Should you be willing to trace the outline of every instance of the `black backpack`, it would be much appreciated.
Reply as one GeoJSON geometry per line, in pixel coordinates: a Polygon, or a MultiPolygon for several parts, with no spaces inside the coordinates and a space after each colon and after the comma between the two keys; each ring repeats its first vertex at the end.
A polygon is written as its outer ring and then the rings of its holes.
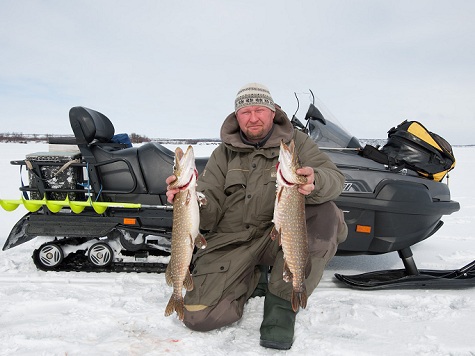
{"type": "Polygon", "coordinates": [[[388,132],[388,138],[387,142],[381,149],[368,145],[359,153],[363,156],[369,158],[386,165],[392,170],[398,170],[406,168],[416,171],[420,175],[429,179],[440,181],[444,178],[447,173],[455,167],[455,159],[451,145],[444,139],[440,136],[427,130],[422,124],[416,121],[408,121],[406,120],[396,127],[391,128],[388,132]]]}

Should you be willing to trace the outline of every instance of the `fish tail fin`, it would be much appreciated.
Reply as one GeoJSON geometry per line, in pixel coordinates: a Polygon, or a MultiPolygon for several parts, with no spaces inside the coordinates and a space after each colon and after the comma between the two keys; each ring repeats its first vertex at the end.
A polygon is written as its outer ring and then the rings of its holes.
{"type": "Polygon", "coordinates": [[[174,293],[173,293],[166,307],[165,312],[165,316],[170,316],[175,310],[176,312],[178,317],[182,322],[184,318],[184,301],[183,297],[174,293]]]}
{"type": "Polygon", "coordinates": [[[302,288],[299,292],[294,290],[292,291],[291,302],[292,308],[294,312],[297,312],[300,306],[305,309],[307,305],[307,298],[308,300],[306,288],[304,284],[302,288]]]}

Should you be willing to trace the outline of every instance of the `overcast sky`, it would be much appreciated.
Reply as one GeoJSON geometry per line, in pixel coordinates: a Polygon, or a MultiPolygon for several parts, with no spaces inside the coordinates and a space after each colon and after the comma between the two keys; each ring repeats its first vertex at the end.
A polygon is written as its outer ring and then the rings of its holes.
{"type": "Polygon", "coordinates": [[[301,109],[298,114],[302,119],[309,102],[308,88],[349,131],[359,138],[386,138],[388,129],[406,119],[419,121],[454,144],[475,144],[475,0],[400,0],[394,1],[372,0],[238,0],[181,1],[103,0],[48,1],[2,0],[0,4],[0,132],[71,134],[68,117],[69,109],[74,106],[84,106],[100,111],[111,119],[118,132],[139,133],[152,138],[167,137],[219,137],[221,122],[233,109],[235,94],[242,85],[255,81],[268,85],[275,100],[291,116],[296,109],[295,92],[300,93],[301,109]]]}

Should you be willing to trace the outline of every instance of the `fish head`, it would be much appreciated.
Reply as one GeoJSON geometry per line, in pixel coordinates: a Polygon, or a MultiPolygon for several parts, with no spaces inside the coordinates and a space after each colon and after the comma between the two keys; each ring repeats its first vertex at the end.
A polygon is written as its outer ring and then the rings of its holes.
{"type": "Polygon", "coordinates": [[[195,184],[198,174],[195,164],[195,160],[193,148],[190,144],[185,152],[178,146],[175,151],[175,155],[173,173],[176,177],[176,180],[169,184],[171,188],[176,188],[185,189],[191,184],[195,184]]]}
{"type": "Polygon", "coordinates": [[[277,181],[279,185],[286,186],[292,186],[296,184],[304,184],[308,181],[306,177],[298,174],[297,175],[296,170],[302,167],[299,161],[295,146],[294,140],[292,139],[288,146],[282,139],[280,146],[279,158],[277,166],[277,181]]]}

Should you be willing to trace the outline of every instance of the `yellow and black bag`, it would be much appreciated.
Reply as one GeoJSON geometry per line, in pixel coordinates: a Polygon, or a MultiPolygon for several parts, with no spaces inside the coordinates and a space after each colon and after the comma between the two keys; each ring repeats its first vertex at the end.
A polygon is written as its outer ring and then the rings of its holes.
{"type": "Polygon", "coordinates": [[[373,147],[364,147],[362,155],[388,165],[390,169],[398,169],[407,168],[415,171],[422,176],[436,181],[440,181],[445,177],[448,172],[454,168],[456,162],[451,145],[439,135],[429,131],[419,122],[406,120],[396,127],[391,128],[388,132],[388,138],[387,142],[381,149],[376,151],[373,147]]]}

